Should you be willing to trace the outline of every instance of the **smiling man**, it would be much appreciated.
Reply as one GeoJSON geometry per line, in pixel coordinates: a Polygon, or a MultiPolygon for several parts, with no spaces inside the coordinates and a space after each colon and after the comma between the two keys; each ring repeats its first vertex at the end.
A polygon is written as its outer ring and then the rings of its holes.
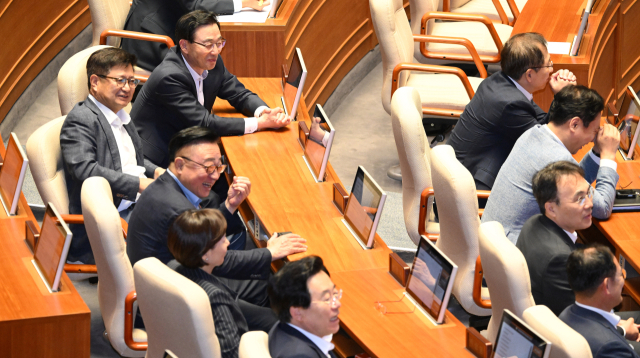
{"type": "Polygon", "coordinates": [[[134,103],[131,115],[139,131],[143,144],[146,158],[157,165],[166,166],[169,162],[168,144],[171,137],[180,130],[194,126],[210,127],[218,136],[231,136],[252,133],[258,130],[283,127],[291,121],[281,108],[271,109],[254,93],[244,87],[235,76],[228,72],[220,55],[226,41],[221,35],[219,23],[214,12],[204,11],[194,11],[181,17],[176,26],[176,37],[179,41],[177,46],[169,50],[163,61],[152,73],[134,103]],[[233,118],[221,117],[211,113],[216,97],[228,101],[238,111],[249,118],[233,118]]]}
{"type": "Polygon", "coordinates": [[[482,222],[497,221],[503,225],[507,237],[515,244],[525,222],[534,215],[540,213],[540,209],[534,197],[532,189],[532,179],[536,173],[550,163],[563,160],[578,164],[573,157],[583,146],[590,142],[594,142],[593,148],[581,159],[580,166],[584,171],[584,177],[589,184],[596,180],[595,192],[593,196],[593,217],[606,220],[611,214],[615,197],[615,188],[619,177],[616,171],[615,155],[619,145],[620,135],[616,128],[608,124],[600,127],[601,115],[604,106],[602,97],[595,91],[580,85],[568,85],[555,95],[549,114],[551,119],[548,125],[537,125],[525,132],[518,140],[498,175],[482,217],[482,222]]]}
{"type": "Polygon", "coordinates": [[[337,288],[330,278],[321,258],[317,256],[309,256],[300,260],[288,263],[269,280],[268,291],[272,308],[280,320],[271,330],[269,334],[269,348],[272,358],[335,358],[333,351],[334,346],[331,342],[333,334],[337,333],[339,329],[339,309],[341,305],[342,290],[337,288]]]}

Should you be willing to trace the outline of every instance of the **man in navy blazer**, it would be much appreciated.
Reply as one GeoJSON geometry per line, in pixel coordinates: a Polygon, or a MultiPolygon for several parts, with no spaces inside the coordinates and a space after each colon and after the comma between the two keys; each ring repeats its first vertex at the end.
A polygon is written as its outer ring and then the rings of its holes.
{"type": "Polygon", "coordinates": [[[336,358],[332,351],[334,346],[331,342],[333,334],[337,333],[339,329],[339,309],[341,305],[342,290],[338,290],[330,278],[321,258],[317,256],[309,256],[300,260],[288,263],[270,279],[269,284],[267,288],[272,308],[280,320],[269,332],[269,348],[272,358],[336,358]]]}
{"type": "Polygon", "coordinates": [[[609,249],[605,246],[597,245],[596,246],[578,249],[572,252],[567,261],[567,271],[569,282],[575,294],[576,299],[575,303],[565,309],[560,315],[560,319],[583,336],[589,344],[594,358],[619,357],[639,358],[637,351],[639,335],[637,321],[639,312],[623,312],[615,314],[612,309],[622,302],[622,289],[624,285],[625,273],[609,249]]]}
{"type": "Polygon", "coordinates": [[[156,164],[164,167],[169,164],[168,147],[169,141],[174,134],[183,129],[194,126],[210,127],[218,136],[229,136],[245,134],[268,128],[277,128],[287,125],[290,121],[281,108],[270,109],[257,95],[244,87],[225,67],[220,53],[226,41],[221,35],[218,21],[214,13],[205,11],[195,11],[181,17],[176,26],[176,36],[179,41],[178,45],[170,50],[163,61],[152,73],[140,92],[133,105],[131,116],[137,127],[143,143],[145,158],[156,164]],[[211,113],[216,97],[226,100],[238,111],[249,118],[235,118],[221,117],[211,113]]]}
{"type": "Polygon", "coordinates": [[[546,47],[546,41],[542,35],[535,33],[523,33],[512,36],[505,44],[501,53],[501,71],[495,73],[482,82],[471,101],[466,106],[447,143],[454,148],[457,159],[472,173],[478,190],[490,190],[500,169],[520,135],[536,124],[545,124],[548,120],[548,115],[533,102],[533,93],[545,88],[548,82],[553,94],[557,93],[568,84],[576,83],[574,74],[567,70],[560,70],[552,74],[554,68],[546,47]]]}
{"type": "MultiPolygon", "coordinates": [[[[130,122],[130,117],[123,109],[131,100],[138,81],[134,79],[133,68],[136,62],[135,56],[117,48],[107,48],[94,52],[87,61],[87,75],[90,94],[83,102],[79,102],[68,114],[63,124],[60,135],[60,142],[65,172],[65,176],[69,199],[69,214],[82,214],[80,195],[83,182],[86,178],[93,176],[103,176],[110,184],[115,205],[123,218],[128,219],[137,197],[163,170],[143,159],[142,144],[134,124],[130,122]]],[[[73,235],[68,257],[68,262],[94,263],[90,245],[83,225],[70,225],[73,235]]]]}

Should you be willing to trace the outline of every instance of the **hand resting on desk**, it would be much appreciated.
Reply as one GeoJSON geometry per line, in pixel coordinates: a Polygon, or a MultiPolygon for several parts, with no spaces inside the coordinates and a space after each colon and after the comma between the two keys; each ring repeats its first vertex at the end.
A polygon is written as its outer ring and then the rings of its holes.
{"type": "Polygon", "coordinates": [[[262,130],[272,128],[279,128],[288,125],[291,121],[290,117],[285,114],[282,108],[278,107],[276,108],[266,108],[262,113],[258,119],[258,130],[262,130]]]}
{"type": "Polygon", "coordinates": [[[307,250],[306,240],[296,234],[288,234],[280,236],[276,233],[267,241],[267,249],[271,250],[272,257],[272,261],[280,259],[292,254],[303,252],[307,250]]]}
{"type": "Polygon", "coordinates": [[[256,0],[242,0],[242,6],[243,8],[248,7],[258,11],[262,11],[262,9],[270,4],[270,0],[262,0],[264,1],[256,0]]]}

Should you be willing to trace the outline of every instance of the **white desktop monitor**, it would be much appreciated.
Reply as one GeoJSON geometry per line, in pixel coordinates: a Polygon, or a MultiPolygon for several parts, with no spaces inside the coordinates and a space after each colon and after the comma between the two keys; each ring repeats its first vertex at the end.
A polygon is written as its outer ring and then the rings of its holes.
{"type": "Polygon", "coordinates": [[[577,56],[579,51],[580,46],[583,36],[587,29],[589,14],[590,16],[590,10],[586,9],[583,12],[580,26],[579,26],[577,35],[575,36],[574,41],[571,48],[570,55],[573,56],[577,56]]]}
{"type": "Polygon", "coordinates": [[[428,314],[435,319],[438,324],[443,323],[458,267],[455,263],[451,260],[429,240],[425,236],[421,236],[420,242],[414,258],[413,265],[407,283],[406,291],[428,314]]]}
{"type": "Polygon", "coordinates": [[[640,134],[640,130],[638,130],[638,122],[640,118],[640,99],[639,99],[631,86],[628,86],[625,92],[625,96],[621,102],[618,117],[618,129],[620,132],[620,143],[619,148],[624,159],[634,159],[634,153],[636,160],[640,155],[640,148],[638,145],[638,135],[640,134]]]}
{"type": "Polygon", "coordinates": [[[292,61],[289,67],[288,76],[283,89],[283,104],[286,114],[289,115],[292,120],[295,120],[299,103],[301,98],[307,74],[306,66],[302,57],[300,49],[296,47],[292,61]]]}
{"type": "Polygon", "coordinates": [[[47,285],[52,292],[57,292],[59,289],[60,282],[72,237],[71,231],[52,204],[48,203],[42,223],[39,240],[35,248],[33,261],[36,268],[47,285]]]}
{"type": "Polygon", "coordinates": [[[0,172],[0,199],[4,208],[8,215],[15,215],[17,211],[22,187],[28,164],[28,159],[15,133],[12,132],[8,143],[0,172]]]}
{"type": "Polygon", "coordinates": [[[503,312],[502,319],[495,343],[493,352],[493,358],[509,358],[513,357],[522,358],[548,358],[551,350],[552,343],[543,337],[506,308],[503,312]]]}
{"type": "Polygon", "coordinates": [[[328,133],[328,138],[325,146],[322,141],[323,138],[316,138],[311,132],[305,146],[304,151],[305,158],[309,164],[314,175],[314,179],[318,182],[324,181],[327,166],[335,133],[335,129],[330,122],[328,117],[320,104],[316,104],[314,116],[320,118],[320,128],[324,133],[328,133]]]}
{"type": "Polygon", "coordinates": [[[359,165],[345,211],[344,218],[349,227],[354,233],[362,246],[368,248],[372,248],[374,241],[377,228],[385,201],[387,195],[363,167],[359,165]]]}

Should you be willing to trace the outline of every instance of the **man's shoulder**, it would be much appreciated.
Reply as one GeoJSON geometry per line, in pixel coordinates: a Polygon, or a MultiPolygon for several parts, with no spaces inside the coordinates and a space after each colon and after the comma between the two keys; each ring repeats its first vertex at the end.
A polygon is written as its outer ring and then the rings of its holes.
{"type": "Polygon", "coordinates": [[[312,347],[313,343],[300,332],[286,323],[278,322],[271,330],[269,333],[269,348],[271,356],[275,358],[310,358],[323,357],[319,354],[319,350],[312,347]]]}
{"type": "Polygon", "coordinates": [[[169,174],[165,172],[150,184],[142,193],[135,207],[149,208],[148,212],[155,215],[163,213],[181,212],[190,208],[190,204],[173,179],[169,174]]]}
{"type": "Polygon", "coordinates": [[[78,102],[67,115],[67,116],[63,125],[77,121],[82,121],[86,122],[91,121],[95,121],[99,115],[97,107],[88,97],[83,101],[78,102]]]}

